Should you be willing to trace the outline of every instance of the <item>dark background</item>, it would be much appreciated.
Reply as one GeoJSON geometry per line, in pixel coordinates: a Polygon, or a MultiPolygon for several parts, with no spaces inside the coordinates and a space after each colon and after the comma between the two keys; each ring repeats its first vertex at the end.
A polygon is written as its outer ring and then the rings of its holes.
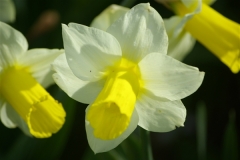
{"type": "MultiPolygon", "coordinates": [[[[187,110],[187,116],[185,126],[177,129],[168,133],[151,133],[151,138],[153,154],[154,159],[159,160],[182,160],[205,159],[214,160],[225,159],[227,160],[239,158],[240,126],[240,74],[234,74],[210,52],[197,42],[191,53],[184,59],[184,63],[198,67],[200,70],[205,72],[205,77],[202,86],[193,94],[182,100],[187,110]],[[198,130],[199,125],[203,127],[203,130],[198,130]],[[201,144],[205,145],[201,151],[201,144]]],[[[139,134],[140,127],[118,147],[110,152],[94,155],[90,149],[87,140],[85,130],[85,109],[87,105],[72,100],[55,85],[47,89],[55,98],[62,102],[67,114],[66,122],[60,132],[47,139],[40,139],[30,138],[26,136],[18,129],[9,129],[0,124],[0,159],[7,160],[50,159],[128,159],[141,159],[141,153],[143,151],[139,134]]],[[[29,43],[29,48],[63,48],[61,29],[61,23],[67,24],[72,22],[89,25],[93,19],[98,14],[111,4],[122,4],[123,0],[18,0],[14,1],[17,10],[16,21],[11,25],[25,35],[29,43]]],[[[240,0],[218,0],[211,6],[216,10],[228,18],[240,23],[240,0]]],[[[127,7],[131,7],[136,4],[150,2],[151,6],[157,10],[163,18],[168,18],[174,14],[159,3],[153,1],[136,0],[127,7]]]]}

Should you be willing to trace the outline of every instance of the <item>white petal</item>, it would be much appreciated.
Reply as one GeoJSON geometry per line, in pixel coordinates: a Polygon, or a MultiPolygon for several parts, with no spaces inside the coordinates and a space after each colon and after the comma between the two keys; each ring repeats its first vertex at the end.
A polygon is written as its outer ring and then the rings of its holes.
{"type": "Polygon", "coordinates": [[[139,64],[140,69],[143,81],[144,81],[144,88],[151,92],[155,95],[159,97],[166,98],[170,100],[178,100],[183,98],[191,94],[197,90],[201,84],[204,76],[204,72],[199,72],[198,68],[193,67],[180,62],[174,59],[169,56],[157,53],[151,53],[144,58],[139,64]]]}
{"type": "Polygon", "coordinates": [[[174,101],[170,101],[154,96],[151,92],[145,91],[138,98],[137,102],[136,103],[136,109],[138,113],[139,117],[139,121],[138,125],[145,129],[149,131],[158,132],[167,132],[173,130],[177,127],[182,126],[184,126],[184,122],[186,117],[186,110],[184,106],[180,100],[174,101]]]}
{"type": "Polygon", "coordinates": [[[165,25],[166,31],[170,41],[170,38],[175,37],[177,37],[179,34],[183,29],[182,27],[181,30],[181,31],[176,33],[177,26],[178,26],[180,22],[181,24],[182,17],[178,16],[173,16],[171,17],[163,20],[165,25]]]}
{"type": "Polygon", "coordinates": [[[0,22],[0,66],[4,67],[7,66],[11,65],[17,61],[18,57],[22,54],[27,51],[28,46],[27,42],[25,38],[21,33],[10,26],[2,22],[0,22]]]}
{"type": "Polygon", "coordinates": [[[64,52],[64,50],[52,49],[46,49],[42,48],[44,49],[33,49],[29,50],[19,58],[19,64],[30,68],[32,75],[39,83],[43,85],[43,87],[46,87],[54,83],[53,79],[52,78],[51,64],[57,56],[58,56],[64,52]]]}
{"type": "Polygon", "coordinates": [[[78,24],[69,24],[69,27],[62,25],[63,31],[63,38],[65,51],[67,59],[69,66],[74,74],[78,77],[83,80],[89,80],[94,81],[102,78],[106,71],[109,67],[115,65],[121,58],[121,49],[119,44],[115,38],[111,35],[101,30],[95,28],[91,28],[78,24]]]}
{"type": "Polygon", "coordinates": [[[186,0],[184,0],[184,2],[186,6],[190,5],[190,6],[194,3],[196,3],[196,7],[193,11],[189,13],[184,15],[183,17],[175,16],[173,16],[177,19],[176,17],[178,17],[179,21],[177,25],[178,26],[174,26],[174,36],[176,36],[180,34],[181,34],[181,33],[183,30],[185,25],[194,15],[199,13],[200,11],[201,13],[202,4],[202,0],[196,0],[198,1],[190,0],[192,1],[186,0]],[[188,3],[190,4],[187,4],[188,3]]]}
{"type": "Polygon", "coordinates": [[[10,128],[14,128],[18,126],[26,135],[31,136],[31,134],[30,133],[27,125],[24,121],[17,113],[12,107],[10,104],[5,101],[0,97],[0,117],[2,122],[6,127],[10,128]]]}
{"type": "Polygon", "coordinates": [[[13,0],[0,0],[0,21],[7,22],[13,22],[15,21],[16,11],[14,4],[12,1],[13,0]]]}
{"type": "Polygon", "coordinates": [[[71,97],[77,101],[88,104],[92,103],[96,98],[102,89],[104,85],[105,81],[104,79],[98,80],[100,81],[91,82],[87,81],[83,81],[75,76],[72,72],[68,65],[65,55],[66,54],[63,54],[56,58],[56,59],[53,63],[53,68],[57,73],[53,74],[53,78],[58,86],[71,97]]]}
{"type": "Polygon", "coordinates": [[[29,131],[29,129],[26,123],[25,122],[18,114],[9,103],[6,103],[6,112],[9,119],[17,126],[27,135],[31,137],[32,136],[29,131]]]}
{"type": "MultiPolygon", "coordinates": [[[[90,148],[94,151],[95,155],[96,153],[105,152],[106,152],[116,147],[124,140],[136,129],[138,122],[138,115],[136,110],[135,109],[132,115],[131,121],[128,127],[124,133],[117,138],[113,140],[102,140],[95,137],[94,137],[93,133],[93,129],[88,121],[85,120],[85,124],[87,135],[88,142],[90,146],[90,148]]],[[[88,109],[90,105],[89,105],[86,111],[86,113],[88,109]]]]}
{"type": "Polygon", "coordinates": [[[16,126],[8,116],[7,113],[7,108],[6,110],[7,104],[6,106],[7,102],[5,102],[2,106],[0,112],[1,114],[0,118],[1,116],[1,120],[4,125],[9,128],[15,128],[16,126]]]}
{"type": "Polygon", "coordinates": [[[184,32],[178,37],[174,39],[171,39],[169,43],[169,48],[168,55],[180,61],[181,61],[190,53],[194,46],[196,41],[188,32],[184,32]]]}
{"type": "Polygon", "coordinates": [[[196,2],[196,0],[185,0],[181,0],[183,4],[187,7],[190,7],[194,5],[195,4],[193,3],[198,3],[198,5],[202,4],[203,3],[210,5],[214,3],[216,0],[197,0],[198,1],[196,2]]]}
{"type": "Polygon", "coordinates": [[[183,28],[179,30],[181,32],[176,32],[178,27],[179,23],[181,23],[182,18],[178,16],[172,16],[172,17],[168,19],[164,19],[164,21],[166,29],[169,39],[168,55],[178,60],[182,61],[186,56],[193,48],[195,44],[196,40],[185,30],[183,30],[183,28]]]}
{"type": "MultiPolygon", "coordinates": [[[[196,3],[196,0],[181,0],[184,5],[189,8],[191,6],[195,3],[196,3]]],[[[202,0],[197,0],[200,1],[202,0]]]]}
{"type": "Polygon", "coordinates": [[[163,21],[161,17],[156,10],[148,4],[139,4],[134,7],[123,16],[114,22],[106,31],[115,36],[121,45],[123,56],[124,57],[134,62],[139,62],[143,57],[152,52],[158,52],[163,54],[167,54],[168,42],[168,38],[165,29],[163,21]]]}
{"type": "Polygon", "coordinates": [[[184,5],[189,8],[190,7],[195,6],[193,5],[197,5],[197,7],[203,3],[210,5],[214,3],[216,0],[181,0],[184,5]]]}
{"type": "Polygon", "coordinates": [[[41,72],[37,72],[33,73],[32,77],[33,76],[44,88],[46,88],[52,85],[53,83],[54,85],[54,81],[52,76],[54,73],[53,71],[49,69],[50,70],[44,70],[41,72]]]}
{"type": "Polygon", "coordinates": [[[130,9],[122,6],[121,6],[113,4],[112,4],[103,11],[96,17],[95,17],[90,26],[96,28],[106,31],[109,26],[115,21],[126,13],[126,12],[130,9]]]}

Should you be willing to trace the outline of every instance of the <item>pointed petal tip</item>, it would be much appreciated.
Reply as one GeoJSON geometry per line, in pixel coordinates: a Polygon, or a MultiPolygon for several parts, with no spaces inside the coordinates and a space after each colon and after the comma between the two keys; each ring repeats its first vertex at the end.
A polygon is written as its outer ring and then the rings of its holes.
{"type": "Polygon", "coordinates": [[[62,27],[68,26],[66,24],[62,23],[61,24],[62,27]]]}
{"type": "Polygon", "coordinates": [[[62,27],[62,31],[64,31],[69,28],[68,27],[67,25],[62,23],[61,25],[62,27]]]}

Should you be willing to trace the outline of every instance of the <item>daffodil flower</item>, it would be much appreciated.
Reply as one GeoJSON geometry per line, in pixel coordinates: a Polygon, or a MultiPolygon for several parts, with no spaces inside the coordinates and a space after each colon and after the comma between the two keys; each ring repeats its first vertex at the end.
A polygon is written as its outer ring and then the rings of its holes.
{"type": "Polygon", "coordinates": [[[28,46],[27,42],[24,36],[19,32],[3,22],[0,22],[0,117],[3,124],[9,128],[13,128],[18,127],[22,129],[25,134],[39,138],[44,138],[49,137],[60,129],[64,123],[65,119],[65,112],[61,104],[56,101],[43,87],[47,87],[54,82],[51,76],[52,72],[50,69],[51,62],[58,56],[63,53],[63,50],[53,49],[54,50],[46,49],[35,49],[27,50],[28,46]]]}
{"type": "Polygon", "coordinates": [[[13,22],[15,21],[16,11],[14,3],[13,4],[12,0],[0,0],[0,21],[7,22],[13,22]]]}
{"type": "MultiPolygon", "coordinates": [[[[189,33],[185,30],[183,30],[182,20],[183,18],[179,16],[174,16],[168,19],[163,19],[167,33],[169,41],[168,52],[167,54],[172,57],[178,60],[182,61],[186,56],[192,49],[195,44],[195,38],[192,37],[190,33],[189,33]]],[[[125,7],[113,4],[108,7],[103,11],[96,17],[95,17],[90,26],[93,27],[106,31],[109,26],[115,21],[126,13],[126,12],[130,9],[125,7]]]]}
{"type": "Polygon", "coordinates": [[[160,15],[148,4],[139,4],[118,19],[105,31],[79,24],[71,23],[67,26],[63,24],[63,37],[65,54],[59,56],[53,63],[53,67],[56,72],[53,76],[56,83],[72,98],[80,102],[89,104],[86,110],[85,122],[88,141],[91,148],[95,153],[104,152],[108,151],[114,148],[130,135],[138,125],[147,130],[157,132],[167,132],[184,125],[186,114],[186,110],[180,99],[181,99],[195,92],[201,84],[204,76],[204,72],[200,72],[197,68],[184,64],[166,55],[168,46],[168,40],[163,21],[160,15]]]}
{"type": "MultiPolygon", "coordinates": [[[[226,65],[230,68],[233,73],[238,73],[240,69],[240,35],[239,37],[240,26],[239,24],[225,17],[207,5],[208,4],[212,3],[212,0],[197,0],[199,1],[191,0],[180,0],[178,1],[170,2],[168,3],[170,7],[177,15],[186,17],[184,20],[184,29],[187,31],[214,54],[226,65]]],[[[164,1],[165,3],[169,0],[157,0],[160,1],[164,1]]]]}

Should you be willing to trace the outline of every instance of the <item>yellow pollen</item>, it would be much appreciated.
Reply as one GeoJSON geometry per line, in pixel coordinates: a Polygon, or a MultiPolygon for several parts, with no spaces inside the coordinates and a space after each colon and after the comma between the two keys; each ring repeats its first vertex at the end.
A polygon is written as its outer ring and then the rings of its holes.
{"type": "Polygon", "coordinates": [[[139,90],[140,84],[140,74],[138,67],[133,63],[122,58],[121,64],[111,71],[111,72],[108,76],[103,89],[94,102],[90,107],[86,117],[90,124],[94,130],[94,136],[100,139],[105,140],[109,140],[114,139],[121,135],[127,128],[130,123],[132,114],[133,113],[137,95],[139,90]]]}
{"type": "Polygon", "coordinates": [[[14,66],[6,69],[0,76],[0,94],[14,109],[21,117],[27,124],[30,132],[34,137],[41,138],[45,138],[50,137],[54,133],[58,132],[64,123],[66,114],[61,104],[51,97],[51,95],[35,80],[27,70],[22,68],[18,66],[14,66]]]}

